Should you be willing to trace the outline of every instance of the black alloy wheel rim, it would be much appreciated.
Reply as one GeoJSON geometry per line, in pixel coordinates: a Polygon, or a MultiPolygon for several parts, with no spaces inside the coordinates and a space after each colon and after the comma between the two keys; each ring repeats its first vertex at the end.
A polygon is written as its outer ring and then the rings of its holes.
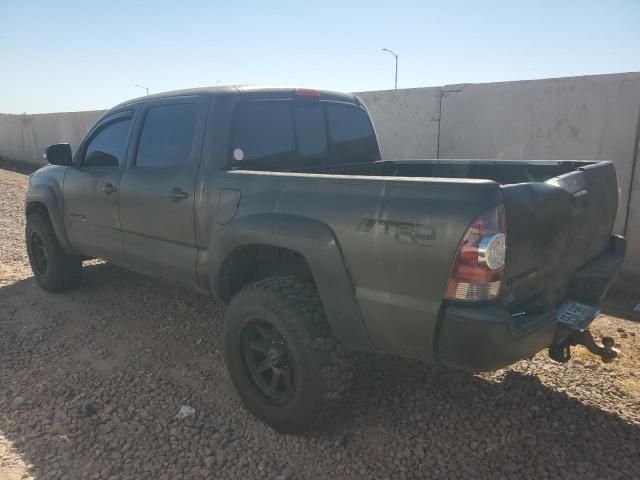
{"type": "Polygon", "coordinates": [[[47,254],[45,246],[43,241],[41,237],[36,231],[31,234],[30,242],[31,250],[35,268],[37,272],[40,276],[45,276],[47,272],[48,262],[47,254]]]}
{"type": "Polygon", "coordinates": [[[253,319],[246,324],[242,331],[241,338],[241,346],[245,367],[252,382],[259,392],[270,400],[279,404],[287,403],[295,395],[295,374],[289,350],[282,336],[272,324],[260,319],[253,319]]]}

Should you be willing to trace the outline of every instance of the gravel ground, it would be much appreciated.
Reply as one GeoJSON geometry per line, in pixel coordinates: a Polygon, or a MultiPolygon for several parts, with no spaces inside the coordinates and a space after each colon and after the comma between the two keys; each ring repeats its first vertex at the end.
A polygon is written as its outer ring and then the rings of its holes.
{"type": "Polygon", "coordinates": [[[278,435],[246,413],[231,386],[221,355],[221,306],[199,294],[129,272],[109,264],[93,262],[86,266],[83,287],[62,295],[47,294],[35,285],[23,246],[23,200],[27,182],[24,175],[0,170],[0,406],[0,479],[126,479],[235,478],[294,479],[525,478],[546,479],[640,478],[640,315],[631,309],[640,296],[618,295],[608,301],[605,312],[595,323],[595,332],[612,334],[623,355],[612,364],[602,364],[581,347],[574,349],[574,357],[567,365],[557,365],[542,354],[495,373],[474,375],[383,356],[357,355],[355,387],[338,416],[316,431],[302,436],[278,435]],[[182,405],[195,407],[196,415],[183,419],[175,417],[182,405]]]}

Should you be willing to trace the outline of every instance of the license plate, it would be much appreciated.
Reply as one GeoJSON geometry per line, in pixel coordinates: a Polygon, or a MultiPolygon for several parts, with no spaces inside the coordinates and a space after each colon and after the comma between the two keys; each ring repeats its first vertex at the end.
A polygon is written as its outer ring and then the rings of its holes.
{"type": "Polygon", "coordinates": [[[557,310],[557,321],[565,325],[575,329],[582,330],[586,329],[600,312],[600,308],[583,304],[569,300],[567,300],[560,305],[557,310]]]}

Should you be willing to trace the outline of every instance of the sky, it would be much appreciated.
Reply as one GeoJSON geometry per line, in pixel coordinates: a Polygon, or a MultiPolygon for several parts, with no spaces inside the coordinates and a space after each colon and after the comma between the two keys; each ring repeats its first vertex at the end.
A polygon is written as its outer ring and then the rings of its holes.
{"type": "Polygon", "coordinates": [[[399,54],[399,89],[462,83],[474,83],[640,71],[640,0],[432,1],[334,1],[246,1],[222,2],[213,0],[139,1],[0,0],[0,113],[35,113],[105,109],[146,92],[134,84],[146,85],[152,93],[201,86],[233,84],[253,84],[312,87],[344,91],[384,90],[394,87],[394,56],[380,50],[387,47],[399,54]]]}

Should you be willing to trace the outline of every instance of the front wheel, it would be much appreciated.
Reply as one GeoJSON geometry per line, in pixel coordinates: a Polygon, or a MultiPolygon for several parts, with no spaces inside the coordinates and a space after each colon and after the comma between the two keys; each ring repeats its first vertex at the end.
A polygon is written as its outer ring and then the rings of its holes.
{"type": "Polygon", "coordinates": [[[276,430],[285,433],[298,433],[313,427],[338,405],[351,379],[350,362],[344,348],[333,338],[319,297],[313,284],[301,281],[293,277],[273,277],[247,286],[234,296],[226,312],[224,337],[225,357],[231,379],[245,405],[250,412],[276,430]]]}
{"type": "Polygon", "coordinates": [[[49,292],[61,292],[69,289],[80,283],[82,275],[82,261],[80,257],[69,254],[63,250],[58,241],[48,216],[38,211],[27,216],[26,232],[25,230],[27,252],[33,274],[40,287],[49,292]]]}

